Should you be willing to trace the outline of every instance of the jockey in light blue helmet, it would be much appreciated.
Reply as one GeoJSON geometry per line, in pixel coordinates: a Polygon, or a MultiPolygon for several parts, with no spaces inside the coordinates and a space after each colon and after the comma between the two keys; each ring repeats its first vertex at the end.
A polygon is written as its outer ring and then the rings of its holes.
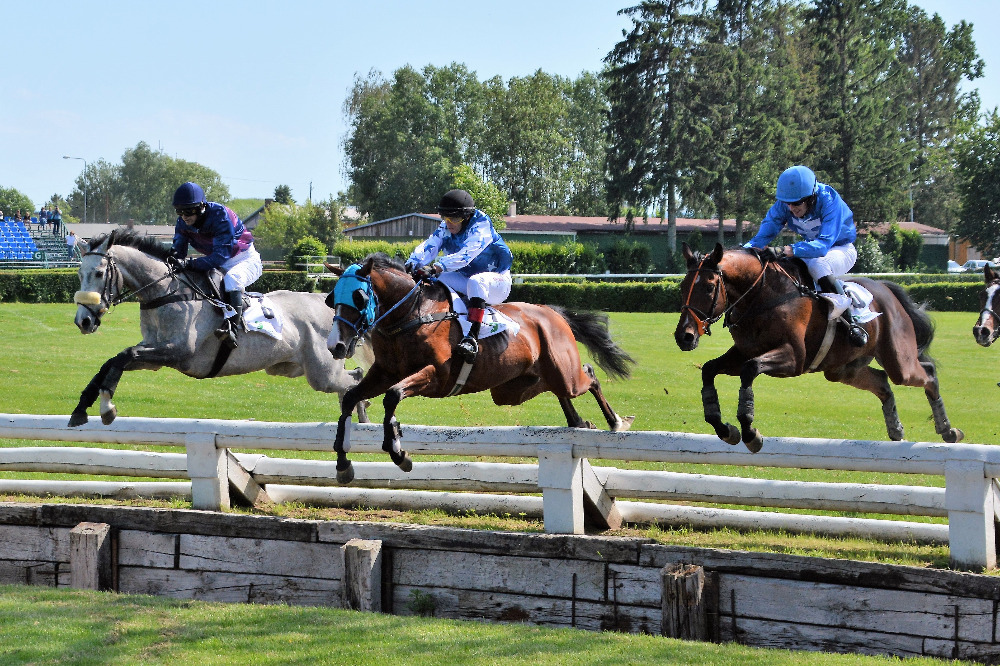
{"type": "MultiPolygon", "coordinates": [[[[805,165],[795,165],[783,171],[778,178],[775,196],[777,200],[767,212],[756,235],[743,247],[763,249],[786,227],[802,236],[803,240],[781,248],[780,253],[788,257],[796,257],[803,260],[820,291],[844,295],[843,286],[836,276],[848,273],[857,261],[857,252],[854,245],[857,233],[852,211],[833,187],[818,181],[813,171],[805,165]]],[[[848,326],[848,339],[853,346],[862,347],[868,342],[868,335],[864,328],[856,322],[848,309],[844,316],[848,326]]]]}

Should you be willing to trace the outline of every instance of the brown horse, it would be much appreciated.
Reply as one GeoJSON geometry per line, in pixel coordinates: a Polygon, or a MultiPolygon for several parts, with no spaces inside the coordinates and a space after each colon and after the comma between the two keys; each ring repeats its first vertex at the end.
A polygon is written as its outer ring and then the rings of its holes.
{"type": "Polygon", "coordinates": [[[1000,298],[997,294],[1000,289],[1000,276],[987,264],[984,268],[985,287],[980,293],[980,314],[976,324],[973,328],[973,334],[977,343],[984,347],[990,346],[1000,335],[1000,317],[996,310],[1000,308],[1000,298]]]}
{"type": "Polygon", "coordinates": [[[813,283],[801,261],[774,260],[769,255],[746,249],[726,250],[718,243],[713,252],[703,256],[684,244],[683,249],[688,271],[681,285],[682,311],[675,333],[676,344],[684,351],[696,349],[701,333],[708,333],[711,324],[723,318],[733,337],[733,346],[721,356],[705,363],[702,368],[704,417],[721,439],[735,446],[741,439],[753,453],[762,449],[762,435],[753,427],[754,409],[752,383],[757,376],[794,377],[812,371],[822,371],[827,379],[872,392],[880,399],[889,439],[902,440],[904,435],[890,383],[923,388],[932,409],[936,432],[948,443],[960,441],[964,434],[950,425],[940,394],[934,361],[925,352],[933,337],[933,323],[898,284],[852,277],[875,297],[870,308],[880,315],[864,325],[870,341],[862,348],[851,346],[836,321],[828,334],[829,302],[816,296],[809,286],[813,283]],[[741,378],[737,415],[741,429],[723,421],[714,379],[721,373],[741,378]],[[872,360],[877,360],[884,370],[871,367],[872,360]]]}
{"type": "Polygon", "coordinates": [[[633,419],[619,417],[606,401],[593,368],[581,363],[576,341],[582,342],[610,377],[627,378],[634,360],[609,337],[607,315],[569,312],[557,307],[508,302],[496,307],[521,326],[513,338],[504,332],[481,340],[477,360],[462,384],[458,386],[464,363],[452,357],[452,349],[463,335],[445,287],[436,281],[416,283],[400,264],[379,253],[367,256],[362,265],[349,267],[328,300],[336,309],[334,332],[341,338],[328,341],[335,359],[349,357],[357,337],[370,329],[376,360],[358,385],[345,393],[335,444],[339,483],[350,483],[355,474],[345,452],[349,446],[350,415],[357,402],[384,394],[384,449],[404,472],[413,468],[409,455],[400,448],[400,428],[393,414],[401,399],[413,396],[437,398],[489,390],[496,405],[518,405],[548,390],[556,395],[570,427],[595,427],[580,417],[570,400],[589,391],[596,399],[611,431],[627,430],[633,419]]]}

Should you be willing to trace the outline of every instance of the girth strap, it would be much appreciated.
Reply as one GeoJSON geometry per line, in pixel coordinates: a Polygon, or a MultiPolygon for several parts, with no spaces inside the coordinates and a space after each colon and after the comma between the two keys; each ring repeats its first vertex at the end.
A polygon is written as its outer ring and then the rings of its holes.
{"type": "Polygon", "coordinates": [[[215,378],[227,361],[232,351],[230,347],[225,344],[222,344],[216,357],[212,367],[205,378],[215,378]]]}

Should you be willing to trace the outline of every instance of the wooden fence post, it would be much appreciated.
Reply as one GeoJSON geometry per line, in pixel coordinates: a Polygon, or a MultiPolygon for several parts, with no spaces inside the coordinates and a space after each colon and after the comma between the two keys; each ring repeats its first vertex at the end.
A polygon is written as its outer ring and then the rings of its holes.
{"type": "Polygon", "coordinates": [[[381,588],[382,572],[381,540],[352,539],[341,547],[344,559],[342,586],[342,592],[345,607],[354,610],[374,612],[381,612],[382,592],[381,588]]]}
{"type": "Polygon", "coordinates": [[[192,509],[215,511],[228,510],[230,506],[227,449],[216,449],[216,435],[212,433],[187,433],[185,437],[188,473],[192,484],[192,509]]]}
{"type": "Polygon", "coordinates": [[[584,519],[582,460],[573,458],[573,444],[566,444],[543,444],[538,447],[538,484],[543,492],[543,518],[546,533],[571,534],[584,534],[584,519]]]}
{"type": "Polygon", "coordinates": [[[661,569],[662,590],[661,597],[662,614],[661,629],[664,636],[688,640],[706,641],[711,639],[707,620],[708,610],[705,595],[705,587],[706,579],[703,567],[694,565],[672,564],[661,569]]]}
{"type": "Polygon", "coordinates": [[[948,513],[950,558],[952,568],[972,570],[996,568],[997,564],[994,503],[997,498],[993,479],[986,476],[983,461],[949,460],[945,466],[945,477],[946,483],[945,502],[948,513]]]}
{"type": "Polygon", "coordinates": [[[113,586],[111,566],[111,552],[110,525],[103,523],[82,522],[70,531],[70,566],[71,570],[70,583],[71,588],[97,590],[112,590],[113,586]]]}

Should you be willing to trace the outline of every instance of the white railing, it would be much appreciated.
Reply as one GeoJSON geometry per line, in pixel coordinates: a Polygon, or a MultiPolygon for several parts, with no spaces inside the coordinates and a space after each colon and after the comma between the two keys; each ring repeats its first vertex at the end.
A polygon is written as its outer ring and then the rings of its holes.
{"type": "MultiPolygon", "coordinates": [[[[191,479],[191,484],[173,484],[179,494],[190,492],[194,508],[213,510],[228,508],[230,488],[259,488],[272,501],[296,500],[330,504],[390,505],[403,508],[437,506],[544,516],[546,532],[583,533],[585,512],[612,526],[625,522],[661,522],[754,529],[773,529],[949,543],[954,567],[993,568],[997,562],[994,524],[998,494],[995,478],[1000,477],[1000,446],[768,437],[764,452],[752,455],[742,447],[729,447],[713,435],[639,431],[620,433],[552,427],[456,427],[404,426],[403,446],[414,455],[537,457],[538,465],[416,461],[412,472],[404,474],[389,462],[355,462],[356,478],[349,488],[337,487],[334,461],[294,460],[229,452],[230,448],[250,449],[331,451],[337,423],[288,423],[119,417],[110,427],[94,422],[73,430],[65,426],[68,417],[0,414],[0,438],[37,440],[186,446],[186,454],[52,447],[0,448],[0,470],[191,479]],[[946,487],[780,481],[589,466],[590,459],[864,471],[944,476],[946,487]],[[804,509],[948,517],[948,524],[735,510],[625,500],[621,498],[804,509]],[[484,493],[539,493],[541,498],[484,493]]],[[[353,425],[352,453],[381,453],[382,425],[353,425]]],[[[141,483],[127,483],[119,494],[143,494],[141,483]]],[[[23,490],[31,481],[0,481],[0,491],[15,483],[23,490]]],[[[150,484],[150,492],[166,493],[167,484],[150,484]]]]}

